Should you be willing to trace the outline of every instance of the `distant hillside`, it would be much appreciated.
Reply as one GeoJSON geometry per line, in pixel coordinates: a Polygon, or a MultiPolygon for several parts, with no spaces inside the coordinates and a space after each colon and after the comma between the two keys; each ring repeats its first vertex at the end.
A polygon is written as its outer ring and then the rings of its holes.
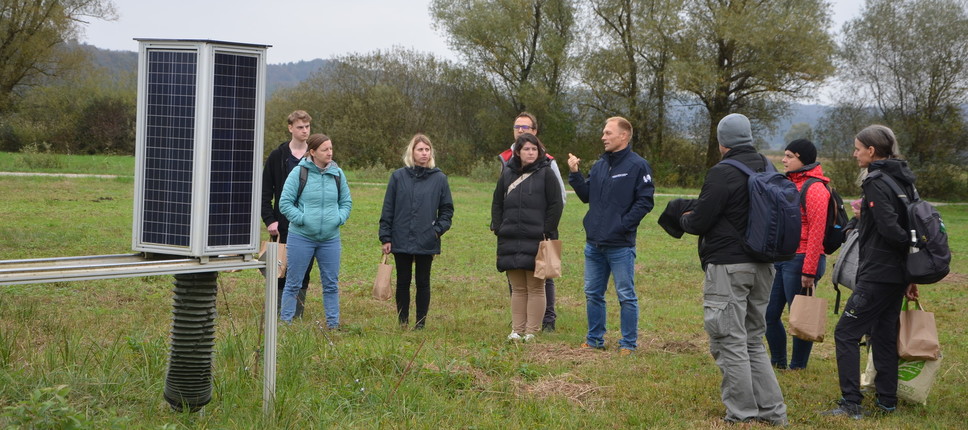
{"type": "MultiPolygon", "coordinates": [[[[281,64],[271,64],[267,66],[267,96],[271,96],[278,89],[295,86],[300,82],[306,79],[318,70],[327,66],[331,60],[314,59],[315,60],[281,64]]],[[[90,53],[95,64],[102,67],[115,76],[136,76],[137,62],[137,52],[129,51],[118,51],[102,49],[91,45],[81,44],[80,47],[90,53]]]]}
{"type": "Polygon", "coordinates": [[[790,129],[793,124],[800,123],[806,123],[815,129],[818,121],[830,108],[829,106],[809,104],[810,105],[796,103],[791,106],[791,112],[789,116],[780,119],[775,126],[776,131],[773,134],[764,136],[765,140],[770,143],[771,148],[776,149],[780,149],[784,148],[786,142],[783,141],[784,136],[790,129]]]}

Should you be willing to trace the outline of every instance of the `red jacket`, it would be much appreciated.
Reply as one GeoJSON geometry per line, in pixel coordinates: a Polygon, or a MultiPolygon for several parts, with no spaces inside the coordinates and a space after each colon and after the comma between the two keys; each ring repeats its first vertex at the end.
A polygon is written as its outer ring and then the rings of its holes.
{"type": "MultiPolygon", "coordinates": [[[[826,225],[827,211],[830,195],[827,188],[815,182],[807,191],[805,208],[801,206],[801,238],[797,253],[805,254],[804,262],[801,271],[804,276],[816,277],[818,263],[820,256],[824,253],[823,246],[826,225]]],[[[806,165],[802,170],[786,173],[790,180],[796,184],[798,190],[802,190],[804,183],[811,178],[819,179],[823,184],[828,184],[830,180],[824,176],[820,164],[811,167],[806,165]]]]}

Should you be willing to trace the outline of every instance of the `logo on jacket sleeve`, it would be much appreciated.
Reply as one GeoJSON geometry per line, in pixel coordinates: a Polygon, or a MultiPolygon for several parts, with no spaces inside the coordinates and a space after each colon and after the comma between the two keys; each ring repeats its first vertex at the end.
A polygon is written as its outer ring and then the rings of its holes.
{"type": "Polygon", "coordinates": [[[646,174],[648,175],[643,176],[643,182],[647,184],[652,182],[652,178],[650,174],[646,174]]]}

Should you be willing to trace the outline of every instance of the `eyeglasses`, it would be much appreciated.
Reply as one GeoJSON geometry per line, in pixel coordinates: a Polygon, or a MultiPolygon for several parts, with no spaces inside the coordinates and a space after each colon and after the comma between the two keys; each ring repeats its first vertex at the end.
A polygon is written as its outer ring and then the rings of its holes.
{"type": "Polygon", "coordinates": [[[528,125],[514,125],[512,129],[525,131],[533,129],[533,127],[528,125]]]}

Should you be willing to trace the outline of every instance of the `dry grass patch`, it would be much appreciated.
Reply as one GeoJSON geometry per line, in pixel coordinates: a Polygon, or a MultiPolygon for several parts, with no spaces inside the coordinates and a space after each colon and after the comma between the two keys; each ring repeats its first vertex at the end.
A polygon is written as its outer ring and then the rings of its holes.
{"type": "Polygon", "coordinates": [[[605,397],[601,394],[613,387],[601,386],[585,382],[576,382],[573,375],[566,373],[528,383],[516,378],[514,382],[518,392],[544,399],[559,397],[579,406],[584,409],[596,409],[605,404],[605,397]]]}

